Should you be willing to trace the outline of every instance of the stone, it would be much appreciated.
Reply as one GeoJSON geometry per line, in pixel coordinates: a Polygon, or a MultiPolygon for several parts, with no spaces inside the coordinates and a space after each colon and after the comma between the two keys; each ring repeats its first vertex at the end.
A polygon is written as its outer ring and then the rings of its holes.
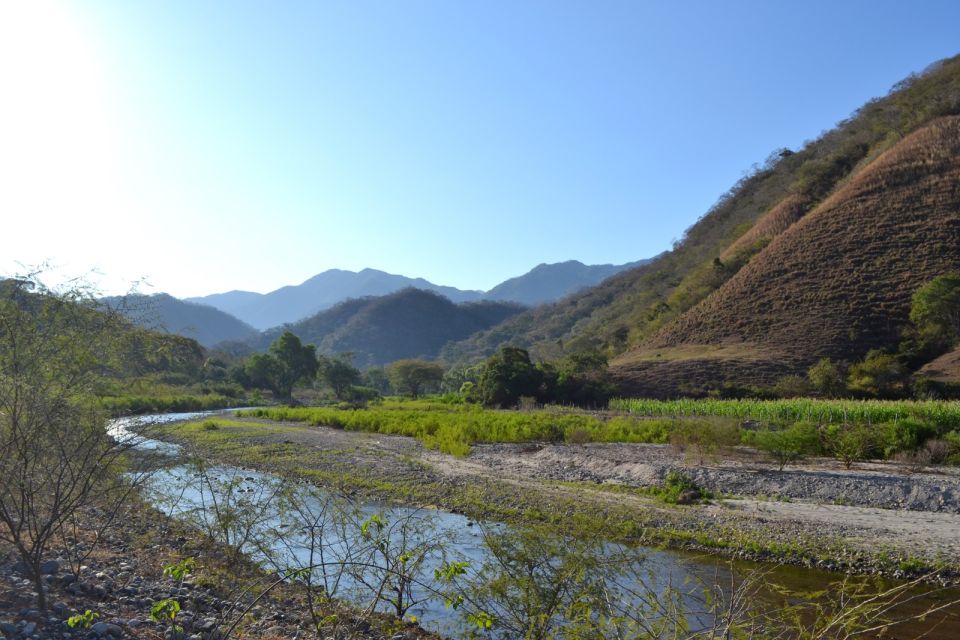
{"type": "Polygon", "coordinates": [[[118,625],[105,622],[97,622],[91,628],[92,632],[101,637],[109,636],[119,638],[123,636],[122,628],[118,625]]]}
{"type": "Polygon", "coordinates": [[[15,636],[18,632],[18,628],[15,624],[7,622],[2,622],[0,625],[0,632],[3,632],[6,636],[11,637],[15,636]]]}
{"type": "Polygon", "coordinates": [[[40,566],[40,571],[42,575],[54,575],[59,572],[60,568],[60,563],[56,560],[49,560],[44,562],[40,566]]]}
{"type": "Polygon", "coordinates": [[[22,635],[29,636],[33,634],[37,629],[37,624],[31,621],[27,623],[24,627],[22,631],[22,635]]]}

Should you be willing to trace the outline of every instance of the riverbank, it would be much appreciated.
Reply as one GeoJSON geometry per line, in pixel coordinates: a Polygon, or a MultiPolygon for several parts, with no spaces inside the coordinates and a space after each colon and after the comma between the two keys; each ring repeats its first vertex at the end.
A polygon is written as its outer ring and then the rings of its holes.
{"type": "MultiPolygon", "coordinates": [[[[183,639],[202,640],[215,637],[237,619],[243,638],[294,638],[313,631],[302,592],[288,585],[279,585],[258,602],[253,601],[273,579],[241,555],[211,543],[193,531],[142,503],[133,504],[118,516],[91,553],[79,566],[73,566],[64,548],[51,548],[44,578],[49,606],[46,614],[36,609],[36,592],[12,553],[0,549],[0,638],[138,638],[154,640],[169,637],[169,625],[151,620],[151,607],[165,599],[175,600],[181,608],[174,621],[184,629],[183,639]],[[164,569],[182,562],[192,557],[193,568],[182,581],[164,573],[164,569]],[[95,615],[88,627],[67,625],[69,618],[89,610],[95,615]]],[[[359,640],[406,640],[436,638],[415,625],[403,624],[377,613],[366,617],[344,604],[328,603],[321,614],[329,620],[331,636],[359,640]]],[[[93,532],[107,515],[96,509],[82,513],[83,528],[78,532],[82,544],[91,545],[93,532]]]]}
{"type": "Polygon", "coordinates": [[[905,476],[889,469],[858,464],[845,475],[825,461],[812,461],[784,472],[754,468],[748,459],[693,466],[666,446],[607,444],[573,445],[500,444],[476,446],[467,457],[456,457],[427,449],[411,438],[245,418],[161,427],[157,434],[187,446],[190,452],[228,463],[303,478],[344,493],[420,505],[434,505],[473,517],[508,521],[548,523],[561,529],[650,545],[660,545],[744,559],[800,565],[854,573],[909,577],[938,568],[937,580],[956,582],[960,572],[960,516],[957,512],[957,476],[932,473],[905,476]],[[694,505],[667,505],[652,495],[670,470],[682,472],[719,497],[694,505]],[[860,501],[873,494],[858,489],[871,476],[878,487],[901,486],[914,510],[876,508],[890,504],[853,504],[842,499],[825,500],[819,491],[832,483],[860,501]],[[939,485],[943,502],[929,500],[939,485]],[[930,504],[941,507],[937,513],[917,509],[930,504]]]}

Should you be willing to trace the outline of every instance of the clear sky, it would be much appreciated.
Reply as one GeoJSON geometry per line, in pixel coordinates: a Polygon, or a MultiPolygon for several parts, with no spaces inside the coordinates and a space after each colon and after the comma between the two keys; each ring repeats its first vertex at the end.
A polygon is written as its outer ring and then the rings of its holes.
{"type": "Polygon", "coordinates": [[[447,1],[96,1],[0,0],[0,216],[3,241],[0,274],[46,261],[75,276],[94,269],[107,292],[145,278],[153,290],[185,297],[239,288],[264,292],[332,268],[377,268],[456,287],[486,289],[541,262],[622,263],[663,251],[752,165],[779,147],[797,148],[912,72],[960,51],[960,2],[806,1],[447,1]]]}

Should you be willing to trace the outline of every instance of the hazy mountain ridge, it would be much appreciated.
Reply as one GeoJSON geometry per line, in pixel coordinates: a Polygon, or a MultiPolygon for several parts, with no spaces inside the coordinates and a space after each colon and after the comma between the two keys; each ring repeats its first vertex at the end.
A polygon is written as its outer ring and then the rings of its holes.
{"type": "Polygon", "coordinates": [[[303,320],[267,331],[247,343],[255,350],[265,350],[285,329],[293,332],[305,343],[315,344],[321,354],[351,352],[358,366],[382,365],[398,359],[418,357],[431,359],[437,357],[446,342],[460,339],[496,324],[525,309],[516,303],[497,301],[479,301],[456,304],[438,293],[410,287],[387,295],[348,300],[303,320]]]}
{"type": "Polygon", "coordinates": [[[621,265],[606,264],[598,265],[587,265],[575,260],[549,264],[541,263],[525,274],[502,282],[485,293],[484,300],[494,300],[513,301],[532,306],[554,301],[600,283],[604,280],[622,271],[634,268],[650,262],[651,258],[621,265]]]}
{"type": "Polygon", "coordinates": [[[460,289],[434,284],[422,278],[411,278],[374,269],[364,269],[358,272],[333,269],[318,274],[298,285],[286,286],[266,294],[243,291],[235,291],[185,299],[189,302],[211,305],[235,316],[261,330],[265,330],[303,319],[345,300],[390,294],[408,287],[439,293],[456,303],[484,300],[509,301],[529,306],[560,298],[583,288],[595,285],[611,275],[645,262],[641,261],[622,265],[588,265],[573,260],[560,263],[539,265],[526,274],[507,280],[487,292],[460,289]]]}
{"type": "Polygon", "coordinates": [[[151,330],[180,335],[195,340],[206,348],[222,342],[247,340],[258,334],[254,328],[226,312],[211,306],[181,300],[164,293],[150,295],[133,295],[104,298],[103,302],[109,306],[117,309],[138,326],[151,330]]]}

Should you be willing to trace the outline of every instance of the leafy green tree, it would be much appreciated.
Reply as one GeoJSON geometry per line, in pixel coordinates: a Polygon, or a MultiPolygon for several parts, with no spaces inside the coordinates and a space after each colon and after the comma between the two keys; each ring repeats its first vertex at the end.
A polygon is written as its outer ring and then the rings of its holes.
{"type": "Polygon", "coordinates": [[[909,375],[909,371],[903,366],[895,356],[878,349],[874,349],[868,352],[864,360],[851,366],[849,372],[849,382],[852,389],[882,397],[887,397],[896,395],[898,387],[902,385],[909,375]]]}
{"type": "Polygon", "coordinates": [[[282,365],[277,382],[277,391],[281,397],[289,398],[295,385],[302,382],[311,380],[316,376],[318,367],[316,348],[312,345],[303,345],[298,337],[290,331],[286,331],[271,344],[269,352],[282,365]]]}
{"type": "Polygon", "coordinates": [[[810,394],[812,387],[811,383],[804,377],[793,375],[789,375],[780,377],[774,386],[773,390],[776,395],[781,398],[791,398],[804,397],[810,394]]]}
{"type": "Polygon", "coordinates": [[[606,356],[598,351],[590,351],[584,353],[572,354],[560,362],[556,369],[556,384],[553,395],[557,401],[581,406],[599,407],[604,406],[616,390],[609,377],[606,356]]]}
{"type": "Polygon", "coordinates": [[[426,389],[437,387],[443,379],[445,371],[441,364],[418,359],[404,359],[391,363],[387,368],[387,373],[394,391],[416,398],[426,389]]]}
{"type": "Polygon", "coordinates": [[[516,406],[521,397],[542,397],[543,372],[530,361],[529,353],[523,349],[515,347],[502,347],[499,352],[486,360],[478,385],[484,405],[505,408],[516,406]]]}
{"type": "Polygon", "coordinates": [[[291,390],[284,389],[282,385],[283,375],[283,365],[276,357],[270,354],[254,354],[246,362],[243,369],[243,376],[250,386],[273,391],[278,397],[289,397],[291,390]]]}
{"type": "Polygon", "coordinates": [[[950,348],[960,340],[960,274],[950,274],[937,277],[916,291],[912,299],[910,318],[917,330],[920,337],[924,342],[934,344],[943,349],[950,348]]]}
{"type": "Polygon", "coordinates": [[[786,429],[758,431],[754,437],[754,444],[758,449],[767,453],[778,463],[779,469],[782,472],[786,464],[800,460],[806,456],[814,454],[819,450],[819,432],[815,425],[804,423],[797,423],[786,429]]]}
{"type": "Polygon", "coordinates": [[[367,368],[363,375],[364,384],[370,388],[375,390],[381,394],[389,394],[391,390],[389,378],[384,368],[379,366],[367,368]]]}
{"type": "Polygon", "coordinates": [[[833,398],[842,396],[846,390],[846,382],[843,373],[837,364],[828,358],[821,358],[819,361],[810,367],[807,373],[807,378],[816,392],[825,397],[833,398]]]}
{"type": "Polygon", "coordinates": [[[318,366],[317,375],[320,381],[332,389],[338,400],[346,399],[352,386],[358,384],[362,378],[361,372],[351,364],[352,354],[348,353],[342,353],[335,357],[323,356],[318,356],[318,366]]]}

